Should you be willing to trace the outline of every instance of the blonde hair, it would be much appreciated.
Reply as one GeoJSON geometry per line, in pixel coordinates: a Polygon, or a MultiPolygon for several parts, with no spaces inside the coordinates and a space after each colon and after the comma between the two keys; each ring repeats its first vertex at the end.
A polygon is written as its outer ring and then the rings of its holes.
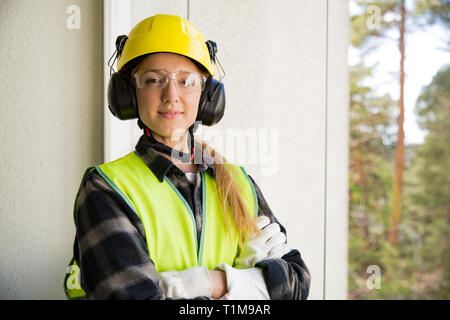
{"type": "Polygon", "coordinates": [[[211,158],[215,159],[214,163],[216,184],[218,193],[222,206],[229,235],[231,238],[231,231],[230,218],[227,212],[226,208],[230,208],[232,221],[237,231],[239,244],[241,246],[243,241],[252,234],[261,234],[250,214],[241,196],[238,186],[233,177],[234,166],[227,165],[229,162],[221,155],[211,148],[203,141],[199,141],[202,147],[202,152],[211,156],[211,158]]]}

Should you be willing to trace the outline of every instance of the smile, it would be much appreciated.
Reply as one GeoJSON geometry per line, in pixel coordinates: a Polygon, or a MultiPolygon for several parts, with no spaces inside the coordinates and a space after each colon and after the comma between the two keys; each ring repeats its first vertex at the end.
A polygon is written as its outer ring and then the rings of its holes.
{"type": "Polygon", "coordinates": [[[170,119],[178,118],[183,113],[179,112],[168,112],[162,113],[164,112],[157,112],[165,118],[170,119]]]}

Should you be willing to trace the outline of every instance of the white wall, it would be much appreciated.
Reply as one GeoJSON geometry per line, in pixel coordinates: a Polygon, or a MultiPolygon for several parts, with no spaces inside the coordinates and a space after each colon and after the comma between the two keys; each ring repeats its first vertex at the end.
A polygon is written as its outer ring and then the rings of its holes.
{"type": "Polygon", "coordinates": [[[218,128],[247,129],[263,128],[278,133],[279,138],[267,148],[269,154],[277,156],[273,161],[279,161],[279,169],[270,175],[262,175],[259,164],[264,160],[261,156],[255,165],[243,163],[260,187],[273,212],[286,228],[290,244],[299,249],[312,274],[311,299],[322,299],[324,231],[324,148],[325,134],[324,121],[325,117],[326,1],[215,1],[216,5],[205,8],[206,1],[191,1],[191,19],[208,37],[217,41],[221,62],[227,73],[225,83],[228,98],[226,113],[218,128]]]}
{"type": "Polygon", "coordinates": [[[71,257],[75,230],[72,215],[74,198],[84,171],[90,165],[101,163],[103,159],[103,34],[103,9],[101,1],[82,0],[0,0],[0,68],[2,75],[0,79],[0,204],[0,299],[53,299],[64,298],[63,279],[67,263],[71,257]],[[68,29],[66,23],[71,14],[65,13],[69,5],[80,6],[81,20],[80,29],[68,29]]]}
{"type": "Polygon", "coordinates": [[[347,2],[343,0],[329,0],[328,4],[327,69],[327,91],[326,130],[327,134],[326,149],[326,202],[325,213],[326,217],[325,244],[325,278],[324,285],[325,299],[347,299],[348,255],[348,186],[349,110],[349,83],[347,65],[347,52],[349,43],[350,29],[347,2]]]}
{"type": "Polygon", "coordinates": [[[347,286],[347,181],[348,87],[347,70],[348,16],[346,0],[244,0],[151,0],[105,0],[105,18],[101,1],[63,0],[30,1],[2,0],[0,4],[0,51],[1,55],[0,66],[4,76],[0,80],[1,105],[0,114],[1,153],[3,161],[0,171],[0,298],[64,298],[62,280],[67,262],[71,256],[74,231],[72,216],[72,206],[82,173],[87,166],[115,158],[133,149],[139,132],[135,121],[121,122],[112,118],[105,107],[104,89],[110,73],[105,64],[113,50],[114,38],[119,34],[128,33],[131,27],[142,19],[157,13],[168,13],[190,18],[206,37],[218,42],[219,58],[226,72],[225,82],[227,101],[225,116],[217,126],[200,129],[198,133],[206,139],[219,133],[226,144],[217,139],[211,142],[227,157],[244,166],[261,188],[274,213],[287,229],[289,242],[300,250],[312,274],[311,299],[345,298],[347,286]],[[81,29],[72,31],[66,28],[67,8],[72,3],[81,8],[81,29]],[[246,133],[244,158],[236,159],[238,148],[227,143],[227,139],[240,132],[246,133]]]}
{"type": "MultiPolygon", "coordinates": [[[[347,51],[349,32],[347,2],[343,0],[276,0],[226,0],[155,1],[135,0],[127,1],[128,7],[120,21],[130,21],[133,26],[144,18],[159,13],[174,14],[189,18],[200,30],[205,38],[217,41],[219,59],[226,72],[225,83],[227,102],[224,118],[215,127],[201,127],[197,134],[209,141],[230,160],[243,165],[259,185],[274,213],[287,229],[289,242],[300,250],[312,274],[311,299],[345,299],[347,288],[347,209],[348,103],[347,51]],[[240,132],[245,149],[239,150],[237,146],[239,139],[234,139],[240,132]]],[[[121,135],[106,132],[105,143],[113,146],[105,155],[105,159],[114,159],[133,149],[139,132],[135,120],[119,123],[106,111],[105,123],[112,122],[121,135]]],[[[111,0],[110,4],[114,7],[117,0],[111,0]]]]}

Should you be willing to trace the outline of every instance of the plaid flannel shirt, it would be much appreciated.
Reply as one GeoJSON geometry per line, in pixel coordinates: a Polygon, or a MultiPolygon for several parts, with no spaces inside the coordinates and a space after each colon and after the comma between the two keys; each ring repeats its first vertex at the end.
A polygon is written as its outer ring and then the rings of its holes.
{"type": "MultiPolygon", "coordinates": [[[[158,275],[149,254],[142,222],[118,193],[109,186],[97,172],[94,170],[84,177],[77,196],[75,211],[76,234],[74,245],[74,258],[81,270],[81,284],[89,299],[166,299],[159,285],[158,275]]],[[[183,172],[171,161],[154,150],[148,138],[143,134],[136,147],[136,152],[162,183],[165,176],[172,182],[186,200],[195,215],[198,233],[200,237],[202,224],[202,190],[200,173],[206,170],[215,176],[214,166],[207,156],[203,156],[203,162],[199,166],[196,180],[192,184],[183,172]]],[[[292,250],[280,259],[266,259],[255,266],[262,268],[265,281],[271,299],[306,299],[309,293],[310,274],[298,250],[292,250]]],[[[250,177],[255,186],[259,209],[258,215],[264,215],[270,218],[271,222],[279,222],[271,211],[256,183],[250,177]]],[[[286,233],[285,228],[280,224],[282,232],[286,233]]],[[[208,297],[200,297],[197,299],[208,299],[208,297]]]]}

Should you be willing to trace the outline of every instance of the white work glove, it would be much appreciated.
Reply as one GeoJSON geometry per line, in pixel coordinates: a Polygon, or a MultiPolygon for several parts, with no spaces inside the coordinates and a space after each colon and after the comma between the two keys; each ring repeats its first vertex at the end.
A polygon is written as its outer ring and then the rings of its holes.
{"type": "Polygon", "coordinates": [[[240,269],[251,268],[263,259],[274,258],[280,258],[291,250],[286,241],[286,235],[282,232],[278,223],[270,223],[270,219],[265,216],[261,216],[256,219],[255,223],[262,232],[262,234],[251,237],[245,241],[238,256],[236,257],[234,265],[235,267],[240,269]]]}
{"type": "Polygon", "coordinates": [[[270,296],[269,296],[263,275],[262,269],[258,268],[240,269],[233,268],[227,264],[223,263],[215,268],[224,271],[226,275],[228,292],[218,300],[270,300],[270,296]]]}
{"type": "Polygon", "coordinates": [[[166,297],[174,299],[192,299],[198,297],[211,297],[212,293],[212,281],[207,268],[206,267],[196,266],[180,271],[168,271],[159,273],[159,285],[166,297]]]}

